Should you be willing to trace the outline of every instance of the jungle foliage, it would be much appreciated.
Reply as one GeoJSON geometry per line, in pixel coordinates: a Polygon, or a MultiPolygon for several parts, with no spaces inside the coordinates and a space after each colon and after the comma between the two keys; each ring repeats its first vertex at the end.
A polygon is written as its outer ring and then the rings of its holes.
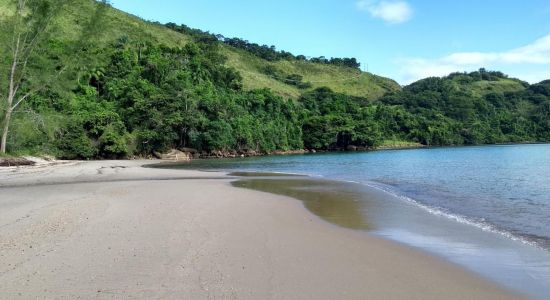
{"type": "MultiPolygon", "coordinates": [[[[285,99],[271,89],[244,90],[241,73],[226,65],[220,38],[184,27],[167,24],[175,30],[186,30],[192,38],[183,45],[176,46],[129,36],[118,36],[109,43],[87,44],[85,48],[86,63],[56,79],[56,83],[33,92],[14,112],[8,143],[8,152],[13,154],[46,153],[69,159],[121,158],[137,155],[144,156],[174,148],[192,148],[207,154],[216,151],[270,153],[281,150],[307,149],[324,150],[373,149],[391,141],[416,143],[431,146],[550,141],[550,80],[531,85],[500,73],[482,69],[471,73],[454,73],[444,78],[426,78],[374,100],[335,92],[325,87],[313,89],[299,74],[287,74],[276,68],[266,68],[263,72],[288,85],[296,85],[303,93],[298,99],[285,99]]],[[[43,81],[44,70],[73,55],[74,43],[52,34],[40,47],[40,59],[34,60],[37,71],[24,78],[25,85],[43,81]]],[[[249,51],[259,51],[254,45],[249,51]]],[[[297,55],[289,60],[301,60],[297,55]]]]}

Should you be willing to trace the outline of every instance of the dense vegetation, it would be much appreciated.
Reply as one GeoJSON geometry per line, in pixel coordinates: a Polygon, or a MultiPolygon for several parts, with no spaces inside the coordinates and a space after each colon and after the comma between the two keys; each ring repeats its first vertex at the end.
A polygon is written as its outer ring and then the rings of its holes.
{"type": "Polygon", "coordinates": [[[414,83],[404,88],[402,92],[386,96],[379,101],[384,104],[402,108],[414,116],[420,126],[402,128],[402,132],[410,132],[408,137],[427,145],[450,145],[545,141],[550,139],[548,123],[549,119],[548,110],[549,101],[548,86],[548,81],[533,85],[517,80],[511,80],[499,72],[488,72],[482,69],[478,72],[473,72],[469,74],[452,74],[445,78],[428,78],[414,83]],[[517,91],[510,91],[510,83],[515,84],[517,91]],[[490,85],[492,81],[498,85],[490,85]],[[485,85],[486,89],[479,90],[485,85]]]}
{"type": "Polygon", "coordinates": [[[315,149],[345,149],[350,146],[365,147],[374,147],[383,145],[385,141],[409,141],[431,146],[462,145],[546,141],[550,141],[550,80],[533,85],[516,80],[511,81],[524,88],[514,92],[498,90],[499,85],[482,92],[476,87],[480,84],[487,84],[489,80],[496,82],[509,79],[499,72],[488,72],[482,69],[468,74],[453,74],[444,78],[428,78],[409,85],[401,92],[386,95],[378,101],[370,102],[363,99],[334,93],[326,89],[319,89],[312,93],[305,94],[300,100],[308,116],[303,126],[305,147],[315,149]]]}
{"type": "MultiPolygon", "coordinates": [[[[372,100],[377,99],[387,92],[399,90],[400,86],[393,80],[360,71],[358,60],[351,58],[335,58],[327,59],[323,57],[313,58],[308,58],[302,55],[294,55],[288,52],[276,50],[273,46],[259,45],[238,38],[229,38],[180,25],[169,23],[165,25],[155,22],[155,28],[169,28],[165,31],[180,34],[187,39],[191,39],[201,43],[205,42],[212,43],[217,42],[220,46],[220,50],[227,58],[226,65],[234,68],[241,73],[243,80],[243,88],[249,90],[266,88],[283,97],[297,99],[306,90],[310,91],[317,88],[326,86],[337,92],[368,98],[372,100]]],[[[163,43],[170,46],[175,46],[163,40],[163,43]]],[[[133,36],[137,39],[142,39],[144,36],[133,36]]]]}
{"type": "Polygon", "coordinates": [[[284,100],[268,90],[242,91],[240,74],[222,65],[223,59],[213,46],[190,43],[182,48],[170,48],[121,39],[109,48],[102,50],[103,55],[109,55],[110,61],[106,67],[97,69],[81,78],[71,97],[66,98],[46,93],[38,94],[24,106],[36,114],[64,116],[49,141],[37,137],[46,135],[37,128],[37,135],[29,139],[29,133],[16,130],[12,138],[14,148],[40,149],[47,145],[47,149],[56,149],[58,155],[68,158],[119,158],[134,154],[146,155],[176,147],[189,147],[204,151],[250,151],[267,152],[302,148],[301,130],[294,102],[284,100]]]}
{"type": "MultiPolygon", "coordinates": [[[[185,27],[168,24],[174,30],[185,32],[187,39],[182,45],[161,42],[139,34],[127,35],[121,34],[109,40],[85,45],[87,61],[56,79],[57,83],[38,90],[21,103],[13,117],[7,148],[11,153],[47,153],[66,158],[120,158],[136,155],[144,156],[174,148],[194,148],[203,153],[270,153],[278,150],[309,149],[324,150],[377,148],[391,142],[430,145],[466,145],[496,143],[550,141],[550,80],[531,85],[499,73],[482,70],[470,73],[455,73],[443,78],[427,78],[400,89],[387,88],[382,96],[375,98],[360,96],[352,92],[336,92],[327,87],[314,86],[300,74],[288,71],[277,64],[264,64],[261,72],[269,75],[282,84],[295,87],[302,94],[296,99],[282,97],[279,91],[267,88],[255,89],[246,88],[244,74],[230,64],[231,57],[226,44],[218,37],[185,27]]],[[[54,34],[41,45],[40,53],[31,62],[38,68],[26,78],[25,85],[44,80],[45,69],[56,69],[60,62],[73,55],[75,41],[54,34]]],[[[257,47],[237,47],[260,60],[257,47]]],[[[290,55],[284,64],[301,64],[300,58],[290,55]]]]}

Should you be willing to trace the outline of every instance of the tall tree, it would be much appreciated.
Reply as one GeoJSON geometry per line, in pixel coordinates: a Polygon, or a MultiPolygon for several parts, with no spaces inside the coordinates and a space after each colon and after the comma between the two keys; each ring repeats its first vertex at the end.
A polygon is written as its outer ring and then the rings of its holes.
{"type": "Polygon", "coordinates": [[[4,42],[0,44],[0,54],[2,58],[0,65],[0,98],[2,114],[2,133],[0,143],[0,153],[6,153],[11,122],[14,111],[27,99],[53,82],[67,70],[69,66],[74,67],[69,57],[77,58],[79,50],[85,49],[84,44],[90,42],[91,33],[97,33],[102,15],[108,2],[104,1],[98,2],[96,12],[82,29],[79,41],[72,44],[74,48],[67,52],[71,54],[62,61],[45,60],[43,56],[47,49],[53,23],[59,15],[65,12],[68,7],[75,4],[77,0],[9,0],[13,13],[7,13],[2,21],[1,33],[4,42]]]}

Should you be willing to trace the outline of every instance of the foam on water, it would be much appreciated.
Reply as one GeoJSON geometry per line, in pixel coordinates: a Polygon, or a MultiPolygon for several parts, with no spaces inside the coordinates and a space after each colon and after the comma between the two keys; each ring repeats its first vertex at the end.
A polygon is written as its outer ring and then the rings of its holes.
{"type": "MultiPolygon", "coordinates": [[[[508,231],[500,229],[494,225],[487,222],[484,219],[478,220],[454,213],[450,212],[444,208],[426,205],[416,200],[401,193],[386,185],[380,183],[369,181],[364,182],[352,180],[335,180],[338,181],[362,185],[379,190],[393,197],[422,209],[432,215],[437,216],[444,217],[462,224],[464,224],[475,227],[484,231],[501,235],[511,240],[520,242],[526,245],[532,246],[542,250],[548,250],[535,241],[532,241],[528,239],[514,234],[508,231]]],[[[316,174],[298,173],[286,173],[294,175],[305,176],[316,178],[323,178],[327,179],[326,176],[316,174]]],[[[280,174],[281,172],[273,172],[280,174]]]]}
{"type": "Polygon", "coordinates": [[[354,183],[363,184],[372,188],[376,188],[397,198],[412,204],[424,210],[433,215],[445,217],[460,223],[476,227],[484,231],[499,234],[514,241],[518,241],[524,244],[536,247],[540,249],[547,250],[538,243],[516,235],[510,232],[500,229],[493,225],[488,223],[484,220],[475,220],[471,218],[446,211],[446,209],[438,207],[432,207],[424,204],[410,197],[403,195],[384,185],[373,182],[362,182],[348,181],[354,183]]]}

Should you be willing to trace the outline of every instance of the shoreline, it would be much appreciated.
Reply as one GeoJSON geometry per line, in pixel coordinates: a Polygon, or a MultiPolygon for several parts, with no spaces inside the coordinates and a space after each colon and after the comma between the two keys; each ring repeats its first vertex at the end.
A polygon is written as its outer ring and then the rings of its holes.
{"type": "Polygon", "coordinates": [[[89,297],[116,298],[124,297],[141,298],[234,298],[238,299],[271,298],[325,299],[334,298],[386,298],[461,299],[465,298],[490,299],[516,299],[522,297],[440,258],[386,239],[342,228],[321,220],[294,198],[232,187],[230,183],[240,179],[223,173],[143,168],[149,161],[99,161],[4,172],[0,171],[0,192],[7,196],[0,199],[0,256],[0,286],[8,298],[51,297],[60,298],[89,297]]]}
{"type": "Polygon", "coordinates": [[[406,199],[383,188],[357,182],[328,179],[321,177],[270,177],[261,175],[254,177],[252,172],[238,181],[232,182],[234,186],[292,197],[300,200],[307,209],[321,219],[337,226],[362,232],[396,242],[404,246],[429,253],[477,274],[504,287],[525,293],[534,299],[544,299],[549,290],[545,283],[550,277],[543,267],[550,258],[550,254],[544,249],[491,228],[483,227],[456,216],[429,208],[411,199],[406,199]]]}
{"type": "MultiPolygon", "coordinates": [[[[145,158],[145,157],[118,159],[113,160],[109,159],[93,160],[92,161],[128,161],[149,162],[143,165],[150,165],[180,163],[187,163],[197,161],[202,161],[226,159],[238,159],[256,157],[281,156],[304,155],[343,153],[366,153],[384,151],[416,150],[421,149],[463,148],[478,147],[526,145],[548,145],[550,142],[540,141],[531,141],[527,142],[518,142],[487,144],[465,145],[443,145],[439,146],[429,145],[415,144],[411,142],[410,144],[382,146],[360,150],[348,150],[344,149],[330,150],[301,149],[284,151],[280,149],[270,153],[257,153],[245,155],[244,153],[239,154],[235,153],[230,155],[210,155],[198,157],[193,157],[194,152],[181,152],[184,156],[180,159],[174,155],[157,153],[158,157],[145,158]],[[168,158],[161,158],[164,156],[168,158]]],[[[39,167],[43,167],[84,162],[80,160],[65,160],[52,157],[48,155],[42,156],[0,156],[0,169],[12,169],[39,167]],[[22,160],[19,164],[16,160],[22,160]],[[13,159],[14,163],[9,164],[13,159]]],[[[178,150],[174,148],[172,151],[178,150]]]]}

